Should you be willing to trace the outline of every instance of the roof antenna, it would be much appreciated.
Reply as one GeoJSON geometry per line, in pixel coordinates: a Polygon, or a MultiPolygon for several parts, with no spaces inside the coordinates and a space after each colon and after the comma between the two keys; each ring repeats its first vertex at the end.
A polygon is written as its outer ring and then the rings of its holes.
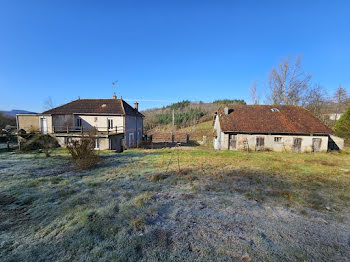
{"type": "Polygon", "coordinates": [[[118,84],[118,80],[117,80],[113,82],[112,83],[112,84],[114,91],[113,99],[117,99],[115,89],[116,85],[118,84]]]}

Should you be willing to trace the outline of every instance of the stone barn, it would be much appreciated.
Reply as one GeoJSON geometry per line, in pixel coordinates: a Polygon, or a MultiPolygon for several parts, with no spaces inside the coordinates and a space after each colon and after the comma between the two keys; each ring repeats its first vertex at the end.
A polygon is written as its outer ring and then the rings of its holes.
{"type": "Polygon", "coordinates": [[[333,131],[325,125],[309,111],[301,107],[293,105],[282,105],[277,106],[265,105],[233,105],[219,108],[214,117],[214,148],[218,150],[244,150],[261,151],[266,150],[292,152],[325,152],[336,149],[342,149],[344,145],[344,140],[335,136],[333,131]]]}

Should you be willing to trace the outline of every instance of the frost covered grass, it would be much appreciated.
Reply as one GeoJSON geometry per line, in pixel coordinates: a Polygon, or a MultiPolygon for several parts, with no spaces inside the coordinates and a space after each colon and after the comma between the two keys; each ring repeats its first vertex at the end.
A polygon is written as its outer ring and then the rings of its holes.
{"type": "Polygon", "coordinates": [[[200,147],[194,148],[182,148],[179,155],[180,163],[180,173],[176,161],[165,171],[173,149],[143,150],[129,150],[121,154],[115,154],[107,151],[101,153],[101,161],[96,169],[86,171],[76,170],[65,150],[59,149],[48,159],[42,154],[0,153],[0,261],[7,261],[232,261],[321,260],[344,261],[350,258],[350,212],[348,203],[350,199],[350,156],[345,154],[316,154],[217,152],[200,147]]]}

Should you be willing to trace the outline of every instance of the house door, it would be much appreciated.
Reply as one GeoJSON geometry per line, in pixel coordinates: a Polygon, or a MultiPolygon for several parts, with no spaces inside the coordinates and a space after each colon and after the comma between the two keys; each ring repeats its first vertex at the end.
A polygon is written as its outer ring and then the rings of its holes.
{"type": "Polygon", "coordinates": [[[237,135],[229,135],[229,149],[232,150],[238,149],[237,148],[237,135]]]}
{"type": "Polygon", "coordinates": [[[129,148],[132,148],[134,145],[134,133],[129,133],[129,148]]]}
{"type": "Polygon", "coordinates": [[[111,150],[115,149],[114,140],[111,136],[109,139],[109,149],[111,150]]]}
{"type": "Polygon", "coordinates": [[[321,142],[322,142],[321,138],[313,138],[312,141],[312,151],[315,152],[320,152],[321,148],[321,142]]]}
{"type": "Polygon", "coordinates": [[[259,150],[264,150],[264,137],[257,137],[256,140],[256,150],[261,151],[259,150]]]}
{"type": "Polygon", "coordinates": [[[299,153],[301,151],[301,147],[302,139],[300,138],[294,138],[293,145],[293,151],[299,153]]]}
{"type": "Polygon", "coordinates": [[[46,118],[42,118],[40,119],[41,123],[41,131],[43,134],[47,134],[47,120],[46,118]]]}

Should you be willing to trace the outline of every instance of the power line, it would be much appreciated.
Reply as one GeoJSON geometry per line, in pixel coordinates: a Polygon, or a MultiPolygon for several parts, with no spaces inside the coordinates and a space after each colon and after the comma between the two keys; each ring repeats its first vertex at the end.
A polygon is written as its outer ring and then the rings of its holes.
{"type": "Polygon", "coordinates": [[[133,99],[127,98],[129,99],[124,99],[122,100],[129,101],[133,101],[148,102],[176,102],[178,101],[170,100],[165,100],[149,99],[133,99]]]}

